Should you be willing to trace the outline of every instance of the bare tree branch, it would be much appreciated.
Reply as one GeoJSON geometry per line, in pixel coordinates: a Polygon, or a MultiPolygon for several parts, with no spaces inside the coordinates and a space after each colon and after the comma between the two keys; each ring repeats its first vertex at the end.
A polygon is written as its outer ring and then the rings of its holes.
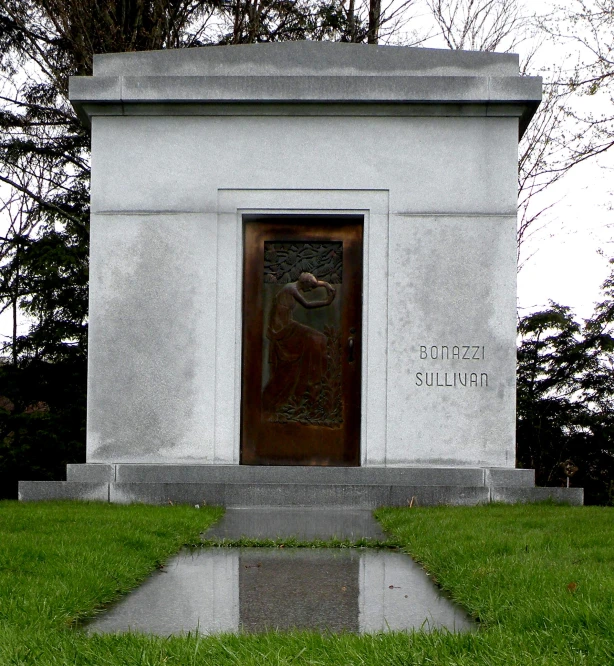
{"type": "Polygon", "coordinates": [[[38,203],[41,207],[59,214],[63,217],[71,221],[79,226],[83,226],[83,222],[66,211],[51,202],[47,201],[27,188],[22,186],[15,181],[0,174],[0,181],[4,182],[19,191],[25,194],[38,203]]]}

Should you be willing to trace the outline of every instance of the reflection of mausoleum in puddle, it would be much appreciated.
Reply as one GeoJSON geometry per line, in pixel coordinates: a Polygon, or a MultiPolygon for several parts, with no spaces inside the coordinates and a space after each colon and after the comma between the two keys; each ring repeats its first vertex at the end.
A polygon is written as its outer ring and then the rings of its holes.
{"type": "Polygon", "coordinates": [[[412,629],[430,629],[443,628],[459,631],[471,629],[472,624],[465,613],[441,595],[419,567],[405,554],[372,550],[250,549],[216,548],[182,553],[139,588],[88,626],[89,632],[102,633],[133,630],[163,635],[198,630],[203,633],[212,633],[295,628],[366,633],[412,629]]]}
{"type": "Polygon", "coordinates": [[[69,466],[67,483],[21,482],[20,498],[79,497],[109,501],[184,502],[361,506],[418,503],[509,501],[554,497],[582,502],[579,489],[535,489],[532,470],[515,470],[515,388],[517,143],[541,99],[541,80],[519,75],[516,55],[325,43],[284,43],[95,56],[93,77],[71,78],[70,97],[81,118],[92,127],[91,274],[87,448],[86,465],[69,466]]]}

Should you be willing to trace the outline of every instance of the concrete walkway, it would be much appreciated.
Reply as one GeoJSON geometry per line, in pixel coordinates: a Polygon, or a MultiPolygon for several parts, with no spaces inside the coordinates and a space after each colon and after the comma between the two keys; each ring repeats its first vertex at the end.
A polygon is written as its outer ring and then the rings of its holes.
{"type": "Polygon", "coordinates": [[[385,541],[386,536],[372,514],[370,510],[352,509],[293,507],[251,507],[249,508],[229,508],[220,522],[202,534],[205,539],[238,539],[242,537],[260,539],[295,538],[301,540],[310,540],[314,539],[329,540],[335,538],[355,541],[364,538],[385,541]]]}
{"type": "MultiPolygon", "coordinates": [[[[197,631],[204,634],[299,630],[369,634],[393,631],[446,629],[453,632],[475,630],[475,625],[465,612],[442,595],[420,567],[406,554],[378,548],[214,548],[184,550],[158,570],[141,586],[85,627],[88,634],[139,631],[165,636],[197,631]]],[[[356,509],[287,507],[228,508],[222,520],[202,535],[206,539],[287,539],[291,537],[304,541],[336,538],[354,541],[365,538],[382,541],[387,538],[369,510],[356,509]]]]}

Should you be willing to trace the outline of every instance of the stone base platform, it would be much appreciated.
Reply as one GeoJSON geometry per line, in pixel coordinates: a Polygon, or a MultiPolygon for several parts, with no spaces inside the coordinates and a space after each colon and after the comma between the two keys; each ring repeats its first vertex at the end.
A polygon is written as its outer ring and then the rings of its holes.
{"type": "Polygon", "coordinates": [[[225,465],[153,465],[120,463],[67,465],[67,481],[20,481],[18,498],[22,501],[62,499],[75,499],[122,503],[138,502],[152,504],[181,503],[219,505],[230,507],[270,506],[374,508],[381,506],[477,505],[492,502],[514,503],[543,501],[548,499],[574,505],[583,505],[583,488],[535,488],[534,483],[534,470],[503,468],[401,467],[346,467],[261,466],[225,465]]]}

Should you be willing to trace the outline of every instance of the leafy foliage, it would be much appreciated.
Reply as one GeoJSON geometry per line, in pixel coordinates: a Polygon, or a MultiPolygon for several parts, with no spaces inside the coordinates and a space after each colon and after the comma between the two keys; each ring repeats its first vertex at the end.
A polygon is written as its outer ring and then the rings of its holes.
{"type": "Polygon", "coordinates": [[[552,303],[548,310],[531,314],[521,320],[519,326],[521,341],[518,349],[517,442],[517,458],[521,466],[535,469],[537,485],[563,486],[570,477],[574,486],[585,487],[586,503],[610,503],[614,497],[614,412],[612,405],[614,392],[614,271],[603,284],[604,300],[597,306],[593,317],[579,324],[568,308],[552,303]]]}
{"type": "Polygon", "coordinates": [[[86,366],[80,349],[75,348],[73,356],[66,355],[60,362],[51,362],[38,359],[18,366],[6,366],[1,369],[0,379],[3,395],[0,401],[0,492],[5,497],[16,497],[18,479],[49,480],[63,478],[67,463],[84,462],[86,398],[85,390],[86,366]]]}
{"type": "Polygon", "coordinates": [[[614,145],[614,42],[612,38],[614,30],[614,3],[610,0],[572,0],[560,6],[544,20],[543,28],[560,43],[571,45],[578,55],[572,62],[573,67],[565,84],[575,93],[598,102],[598,105],[585,105],[578,110],[570,110],[570,116],[575,120],[576,136],[570,139],[584,138],[576,147],[575,161],[583,161],[611,149],[614,145]],[[593,108],[601,109],[602,113],[595,113],[593,108]]]}

